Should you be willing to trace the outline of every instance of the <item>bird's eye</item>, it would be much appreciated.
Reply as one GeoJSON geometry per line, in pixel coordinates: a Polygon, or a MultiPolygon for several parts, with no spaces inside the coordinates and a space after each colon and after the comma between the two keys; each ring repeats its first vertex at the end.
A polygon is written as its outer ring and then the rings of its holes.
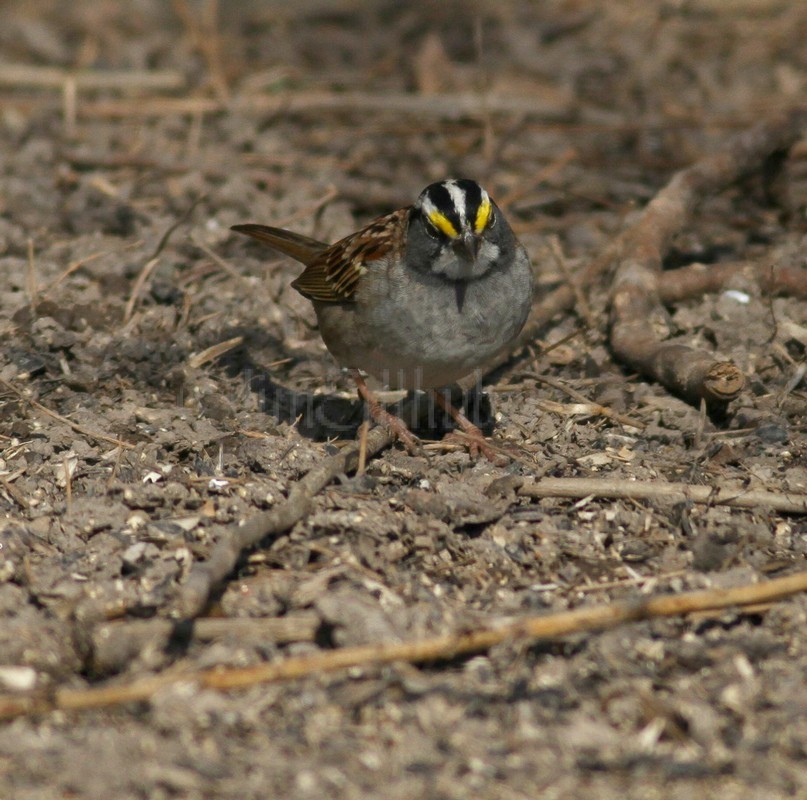
{"type": "Polygon", "coordinates": [[[441,237],[440,231],[436,228],[429,218],[424,216],[423,218],[424,222],[424,228],[429,237],[435,239],[440,239],[441,237]]]}

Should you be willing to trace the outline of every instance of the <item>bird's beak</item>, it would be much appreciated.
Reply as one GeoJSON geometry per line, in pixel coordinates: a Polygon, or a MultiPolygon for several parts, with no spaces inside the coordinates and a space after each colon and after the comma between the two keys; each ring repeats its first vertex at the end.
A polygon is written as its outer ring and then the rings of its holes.
{"type": "Polygon", "coordinates": [[[465,231],[454,241],[453,246],[454,252],[460,260],[469,264],[474,264],[476,261],[481,241],[480,237],[470,231],[465,231]]]}

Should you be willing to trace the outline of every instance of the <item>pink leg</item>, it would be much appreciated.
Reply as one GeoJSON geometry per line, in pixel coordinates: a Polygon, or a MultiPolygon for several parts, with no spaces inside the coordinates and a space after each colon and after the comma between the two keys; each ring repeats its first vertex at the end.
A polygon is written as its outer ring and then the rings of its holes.
{"type": "Polygon", "coordinates": [[[410,454],[417,455],[421,453],[419,441],[400,418],[383,408],[357,369],[351,369],[350,373],[356,384],[360,397],[366,402],[370,417],[377,423],[387,427],[404,446],[410,454]]]}

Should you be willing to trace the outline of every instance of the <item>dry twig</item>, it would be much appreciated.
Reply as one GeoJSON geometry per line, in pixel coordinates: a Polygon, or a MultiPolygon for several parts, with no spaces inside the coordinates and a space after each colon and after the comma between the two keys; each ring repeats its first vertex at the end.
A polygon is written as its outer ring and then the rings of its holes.
{"type": "MultiPolygon", "coordinates": [[[[67,268],[45,287],[43,293],[49,293],[59,286],[64,280],[87,264],[95,260],[111,253],[113,251],[99,251],[69,264],[67,268]]],[[[132,246],[128,245],[122,249],[127,249],[132,246]]]]}
{"type": "Polygon", "coordinates": [[[520,372],[519,375],[547,385],[565,393],[579,404],[585,406],[587,410],[580,413],[587,413],[593,416],[602,416],[613,420],[623,425],[630,426],[640,430],[645,427],[645,423],[633,417],[621,414],[609,408],[594,402],[564,382],[530,371],[520,372]]]}
{"type": "Polygon", "coordinates": [[[409,642],[376,644],[344,648],[251,667],[228,669],[217,668],[183,672],[168,672],[122,684],[103,685],[86,689],[57,689],[50,697],[0,695],[0,719],[58,711],[77,711],[147,701],[157,692],[171,685],[191,683],[210,689],[227,690],[244,688],[260,684],[293,680],[357,667],[366,668],[398,662],[419,663],[440,661],[487,650],[506,641],[552,639],[576,633],[604,630],[633,622],[738,607],[758,607],[760,603],[776,601],[807,590],[807,571],[755,584],[725,589],[713,589],[582,608],[544,616],[528,616],[500,626],[431,637],[409,642]]]}
{"type": "Polygon", "coordinates": [[[134,284],[124,312],[124,323],[128,323],[132,316],[136,302],[145,283],[159,262],[159,257],[173,234],[190,216],[193,211],[204,197],[199,197],[192,203],[184,213],[165,230],[151,256],[141,270],[134,284]]]}
{"type": "Polygon", "coordinates": [[[99,89],[117,91],[178,89],[184,85],[184,78],[181,73],[174,71],[145,71],[69,70],[52,67],[43,67],[21,64],[0,65],[0,86],[25,87],[60,88],[62,96],[62,112],[67,136],[72,137],[75,133],[79,107],[78,96],[81,90],[99,89]]]}
{"type": "Polygon", "coordinates": [[[367,456],[367,437],[369,430],[369,420],[364,420],[359,427],[358,446],[358,459],[356,471],[358,476],[365,472],[367,456]]]}
{"type": "MultiPolygon", "coordinates": [[[[360,448],[358,444],[351,444],[310,471],[294,485],[287,500],[268,511],[254,516],[239,526],[225,529],[207,561],[194,564],[186,584],[181,588],[176,606],[178,617],[187,618],[198,616],[206,604],[211,593],[234,569],[242,552],[256,545],[270,535],[277,535],[289,529],[308,514],[314,497],[318,492],[339,475],[357,469],[360,448]]],[[[367,457],[371,457],[390,445],[395,437],[384,427],[378,426],[369,432],[365,441],[367,457]]]]}
{"type": "Polygon", "coordinates": [[[36,310],[38,299],[38,283],[36,273],[36,265],[33,239],[29,238],[27,242],[27,269],[26,278],[27,290],[29,297],[29,303],[33,317],[36,317],[36,310]]]}
{"type": "Polygon", "coordinates": [[[538,481],[523,484],[518,491],[520,495],[535,498],[558,497],[577,498],[592,497],[624,499],[664,500],[670,502],[683,502],[688,501],[704,504],[757,509],[766,509],[784,513],[807,514],[807,495],[802,494],[756,490],[747,490],[737,487],[723,487],[695,485],[690,484],[591,478],[543,478],[538,481]]]}

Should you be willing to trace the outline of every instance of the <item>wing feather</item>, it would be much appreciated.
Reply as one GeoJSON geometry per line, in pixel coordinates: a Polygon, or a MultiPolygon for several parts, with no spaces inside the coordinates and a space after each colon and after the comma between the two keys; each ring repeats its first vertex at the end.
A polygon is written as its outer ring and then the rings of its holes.
{"type": "Polygon", "coordinates": [[[365,227],[329,246],[312,238],[286,230],[257,224],[233,225],[232,230],[245,234],[264,242],[283,253],[304,264],[307,268],[291,285],[308,299],[324,302],[344,302],[352,300],[360,277],[367,270],[370,263],[381,259],[391,252],[401,248],[406,229],[406,224],[411,208],[406,208],[378,218],[365,227]]]}
{"type": "Polygon", "coordinates": [[[376,219],[364,228],[333,244],[320,254],[292,284],[302,294],[310,299],[322,302],[343,302],[352,300],[360,278],[372,262],[382,259],[392,251],[400,248],[409,212],[408,207],[376,219]]]}
{"type": "Polygon", "coordinates": [[[328,249],[328,245],[315,239],[288,230],[257,224],[252,223],[232,226],[231,230],[250,236],[263,242],[307,266],[313,262],[321,253],[328,249]]]}

